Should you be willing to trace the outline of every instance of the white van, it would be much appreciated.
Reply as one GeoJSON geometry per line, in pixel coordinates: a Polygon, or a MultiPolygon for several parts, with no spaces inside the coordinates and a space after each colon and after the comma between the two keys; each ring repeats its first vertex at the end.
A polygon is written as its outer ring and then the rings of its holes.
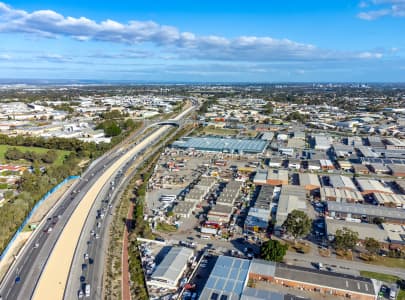
{"type": "Polygon", "coordinates": [[[85,297],[90,297],[90,284],[86,284],[85,289],[85,297]]]}

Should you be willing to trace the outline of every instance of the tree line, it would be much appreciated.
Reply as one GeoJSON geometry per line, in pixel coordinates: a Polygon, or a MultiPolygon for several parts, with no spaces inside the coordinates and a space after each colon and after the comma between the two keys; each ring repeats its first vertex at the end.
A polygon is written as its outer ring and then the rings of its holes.
{"type": "Polygon", "coordinates": [[[26,151],[24,152],[15,147],[11,148],[8,148],[5,153],[4,155],[7,160],[19,160],[24,159],[33,163],[34,162],[40,162],[48,164],[52,164],[58,157],[58,152],[52,149],[44,153],[39,153],[32,151],[26,151]]]}
{"type": "MultiPolygon", "coordinates": [[[[293,210],[287,217],[282,226],[283,229],[293,237],[294,241],[299,238],[305,237],[310,233],[312,225],[312,220],[307,216],[305,212],[297,210],[293,210]]],[[[350,250],[354,250],[360,240],[358,232],[354,231],[346,227],[344,227],[336,230],[332,244],[332,245],[336,251],[341,251],[345,253],[350,250]]],[[[281,262],[287,252],[288,246],[276,240],[272,240],[270,239],[262,244],[260,251],[261,258],[272,261],[281,262]]],[[[366,237],[362,242],[363,245],[368,254],[373,255],[377,255],[381,249],[381,245],[379,241],[372,237],[366,237]]],[[[392,256],[395,256],[395,253],[388,253],[392,256]]]]}
{"type": "Polygon", "coordinates": [[[33,170],[29,171],[25,171],[21,177],[18,188],[18,195],[11,195],[11,198],[4,202],[0,210],[0,253],[5,247],[24,219],[35,205],[50,189],[69,176],[81,174],[82,169],[79,162],[95,159],[126,138],[131,132],[140,127],[141,123],[136,123],[131,120],[125,120],[123,124],[124,131],[122,131],[120,135],[113,137],[110,144],[104,143],[90,143],[81,141],[77,139],[69,139],[53,137],[49,138],[0,135],[0,144],[12,146],[38,147],[51,149],[43,155],[31,151],[23,152],[16,148],[12,148],[6,151],[6,155],[10,160],[19,159],[27,159],[33,162],[33,170]],[[65,150],[71,153],[64,158],[63,164],[57,166],[53,165],[49,165],[44,169],[40,169],[37,162],[53,162],[57,157],[57,152],[54,150],[65,150]]]}

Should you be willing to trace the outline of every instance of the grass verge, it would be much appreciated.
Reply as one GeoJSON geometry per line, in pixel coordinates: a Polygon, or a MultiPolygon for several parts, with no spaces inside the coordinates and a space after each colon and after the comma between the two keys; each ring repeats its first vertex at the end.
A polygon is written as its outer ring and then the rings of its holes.
{"type": "Polygon", "coordinates": [[[366,261],[366,263],[376,265],[380,265],[393,268],[404,268],[405,270],[405,259],[396,258],[388,257],[384,257],[379,256],[375,257],[371,260],[366,261]]]}
{"type": "Polygon", "coordinates": [[[398,276],[380,273],[376,272],[364,271],[360,271],[360,275],[363,277],[376,279],[382,281],[389,283],[397,283],[400,279],[398,276]]]}
{"type": "Polygon", "coordinates": [[[169,224],[161,222],[159,222],[156,227],[156,230],[159,231],[169,233],[175,232],[177,231],[177,227],[174,225],[169,224]]]}
{"type": "MultiPolygon", "coordinates": [[[[401,280],[398,276],[381,273],[376,272],[364,271],[360,271],[360,275],[363,277],[370,278],[382,281],[388,283],[395,283],[400,284],[401,280]]],[[[399,290],[396,300],[405,300],[405,289],[403,289],[404,285],[402,283],[402,289],[399,290]]]]}

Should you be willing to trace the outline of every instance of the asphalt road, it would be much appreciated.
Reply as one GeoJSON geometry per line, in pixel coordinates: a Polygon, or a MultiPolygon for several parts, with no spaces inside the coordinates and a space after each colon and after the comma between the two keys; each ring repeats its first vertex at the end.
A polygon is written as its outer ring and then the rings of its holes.
{"type": "MultiPolygon", "coordinates": [[[[110,224],[113,218],[112,216],[117,202],[118,196],[125,188],[132,176],[125,177],[117,173],[114,178],[114,190],[111,183],[104,186],[90,212],[78,243],[70,271],[68,282],[65,292],[64,299],[68,300],[73,299],[78,299],[80,289],[84,295],[85,284],[89,284],[91,289],[91,297],[95,299],[102,299],[103,292],[102,288],[103,284],[104,264],[106,256],[106,247],[108,247],[108,234],[110,224]],[[100,210],[105,210],[105,217],[101,219],[97,217],[100,210]],[[99,234],[99,238],[95,238],[95,234],[99,234]],[[87,252],[88,259],[84,257],[87,252]],[[87,265],[83,270],[83,264],[87,265]],[[100,227],[96,226],[100,223],[100,227]]],[[[121,174],[125,174],[127,169],[134,164],[132,161],[125,165],[121,174]]],[[[130,173],[135,174],[139,165],[135,165],[135,169],[130,173]]],[[[148,155],[149,156],[153,154],[152,150],[148,155]]]]}
{"type": "MultiPolygon", "coordinates": [[[[92,163],[87,170],[82,176],[69,190],[48,214],[46,218],[51,218],[51,220],[44,219],[35,231],[20,253],[4,278],[0,285],[0,296],[6,300],[30,299],[32,297],[42,272],[51,253],[64,228],[76,207],[100,175],[111,165],[123,155],[126,151],[117,151],[108,153],[101,158],[92,163]],[[52,231],[47,230],[52,226],[52,231]]],[[[88,251],[95,254],[92,258],[95,262],[101,253],[98,249],[98,241],[88,245],[88,251]]],[[[102,263],[98,263],[98,269],[94,275],[90,273],[93,269],[87,268],[89,273],[86,275],[99,281],[96,277],[103,274],[102,269],[102,263]]],[[[99,229],[99,236],[105,236],[102,225],[99,229]]],[[[93,209],[87,218],[95,218],[93,209]]],[[[175,119],[181,120],[184,116],[184,112],[175,119]]],[[[102,191],[100,196],[105,196],[105,191],[102,191]]],[[[84,228],[82,235],[87,233],[84,228]]],[[[97,240],[93,237],[92,241],[97,240]]]]}
{"type": "MultiPolygon", "coordinates": [[[[312,263],[322,262],[326,266],[330,266],[335,272],[355,275],[359,275],[360,271],[372,271],[397,276],[403,279],[404,275],[404,270],[400,268],[392,268],[378,265],[378,266],[361,262],[362,261],[351,261],[330,257],[321,257],[317,252],[304,254],[300,254],[288,251],[284,259],[289,264],[307,267],[313,267],[312,263]]],[[[192,241],[196,243],[198,249],[204,248],[207,244],[211,244],[214,249],[218,250],[218,253],[225,252],[229,252],[229,250],[235,250],[243,252],[245,247],[251,247],[253,246],[238,241],[237,239],[230,241],[232,242],[214,239],[208,240],[203,240],[198,237],[198,233],[193,231],[190,233],[165,235],[166,241],[170,244],[176,244],[181,241],[187,241],[192,236],[192,241]]]]}
{"type": "Polygon", "coordinates": [[[108,161],[101,160],[84,173],[80,180],[74,184],[51,211],[48,215],[52,220],[43,220],[27,243],[14,264],[4,278],[0,286],[1,296],[5,299],[28,299],[30,298],[44,266],[59,236],[72,213],[81,199],[86,193],[97,177],[104,169],[104,165],[108,166],[114,162],[120,155],[116,154],[109,157],[108,161]],[[46,232],[50,227],[52,227],[52,231],[46,232]]]}
{"type": "MultiPolygon", "coordinates": [[[[67,286],[65,292],[64,299],[76,299],[80,290],[84,291],[85,284],[90,284],[92,298],[97,299],[102,299],[102,278],[104,270],[104,257],[106,244],[105,242],[108,237],[108,229],[112,219],[112,214],[116,204],[115,200],[118,193],[122,191],[121,189],[124,179],[121,173],[117,173],[101,190],[88,216],[79,241],[76,247],[75,255],[71,267],[67,286]],[[104,215],[103,219],[98,216],[101,210],[104,215]],[[87,252],[89,258],[84,258],[87,252]],[[114,180],[114,185],[110,184],[114,180]]],[[[128,163],[126,167],[131,166],[128,163]]],[[[122,172],[125,173],[125,167],[122,172]]]]}

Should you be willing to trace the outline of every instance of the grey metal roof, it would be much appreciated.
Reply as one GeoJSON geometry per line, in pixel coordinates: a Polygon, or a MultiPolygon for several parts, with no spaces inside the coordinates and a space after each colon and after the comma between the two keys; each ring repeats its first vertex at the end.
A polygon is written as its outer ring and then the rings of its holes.
{"type": "Polygon", "coordinates": [[[404,173],[405,171],[405,165],[401,164],[391,164],[387,165],[387,166],[391,171],[395,173],[396,172],[404,173]]]}
{"type": "Polygon", "coordinates": [[[335,188],[348,188],[353,190],[357,190],[356,186],[355,185],[351,179],[349,177],[340,175],[329,175],[330,183],[331,186],[335,188]]]}
{"type": "Polygon", "coordinates": [[[321,185],[317,174],[307,173],[299,173],[299,181],[301,186],[305,186],[309,185],[316,186],[320,187],[321,185]]]}
{"type": "Polygon", "coordinates": [[[260,259],[253,259],[251,262],[250,266],[249,273],[252,273],[265,276],[274,277],[276,268],[276,263],[274,262],[264,260],[260,259]]]}
{"type": "Polygon", "coordinates": [[[249,260],[226,256],[219,256],[213,269],[200,295],[200,299],[213,299],[213,294],[217,294],[216,299],[220,300],[222,295],[227,296],[222,298],[224,299],[231,300],[240,298],[246,281],[250,262],[249,260]]]}
{"type": "Polygon", "coordinates": [[[190,213],[191,210],[194,209],[196,204],[194,202],[188,201],[180,201],[174,206],[173,211],[173,213],[178,214],[186,214],[190,213]]]}
{"type": "Polygon", "coordinates": [[[226,205],[216,204],[211,209],[208,214],[213,213],[227,214],[231,214],[233,210],[233,207],[231,206],[226,205]]]}
{"type": "Polygon", "coordinates": [[[267,146],[268,142],[264,140],[244,139],[225,138],[209,137],[191,137],[193,138],[188,138],[177,141],[172,144],[173,147],[186,148],[193,148],[197,150],[213,151],[224,152],[233,152],[237,151],[238,153],[242,152],[251,153],[262,153],[267,146]]]}
{"type": "Polygon", "coordinates": [[[370,295],[375,295],[374,286],[370,279],[343,274],[323,271],[319,271],[312,269],[282,264],[277,264],[277,266],[275,274],[276,278],[291,280],[304,283],[310,283],[314,285],[332,288],[370,295]]]}
{"type": "Polygon", "coordinates": [[[182,247],[172,247],[153,273],[151,277],[154,279],[158,279],[171,282],[177,282],[180,278],[186,267],[189,259],[194,254],[193,250],[188,248],[182,247]]]}
{"type": "Polygon", "coordinates": [[[261,137],[262,141],[263,140],[271,141],[274,137],[274,133],[272,132],[264,132],[261,137]]]}
{"type": "Polygon", "coordinates": [[[405,210],[396,208],[392,208],[379,206],[358,204],[352,203],[343,203],[328,201],[327,204],[329,211],[347,213],[372,216],[377,217],[381,217],[395,219],[405,220],[405,210]]]}
{"type": "Polygon", "coordinates": [[[276,225],[281,226],[287,217],[289,213],[296,209],[305,211],[307,209],[306,198],[306,192],[304,188],[300,186],[284,185],[281,190],[278,207],[276,215],[276,225]]]}
{"type": "Polygon", "coordinates": [[[259,182],[266,182],[267,178],[267,172],[262,172],[258,171],[260,172],[256,172],[254,179],[254,181],[259,182]]]}
{"type": "Polygon", "coordinates": [[[372,237],[378,241],[384,243],[388,243],[388,235],[386,231],[378,226],[379,225],[364,223],[346,222],[346,221],[331,219],[326,219],[326,227],[328,235],[334,236],[337,230],[345,227],[350,229],[359,234],[359,239],[364,240],[368,237],[372,237]]]}
{"type": "Polygon", "coordinates": [[[283,294],[276,292],[265,290],[260,290],[255,288],[251,288],[247,287],[248,288],[245,288],[242,295],[241,300],[283,300],[286,298],[283,294]]]}
{"type": "Polygon", "coordinates": [[[259,193],[255,201],[254,206],[254,207],[264,209],[270,209],[270,207],[273,197],[274,188],[273,186],[263,185],[265,186],[261,186],[259,193]]]}
{"type": "MultiPolygon", "coordinates": [[[[405,164],[405,159],[398,158],[399,159],[391,158],[362,158],[361,161],[365,163],[382,163],[387,165],[388,164],[405,164]]],[[[402,158],[405,156],[401,154],[402,156],[402,158]]]]}

